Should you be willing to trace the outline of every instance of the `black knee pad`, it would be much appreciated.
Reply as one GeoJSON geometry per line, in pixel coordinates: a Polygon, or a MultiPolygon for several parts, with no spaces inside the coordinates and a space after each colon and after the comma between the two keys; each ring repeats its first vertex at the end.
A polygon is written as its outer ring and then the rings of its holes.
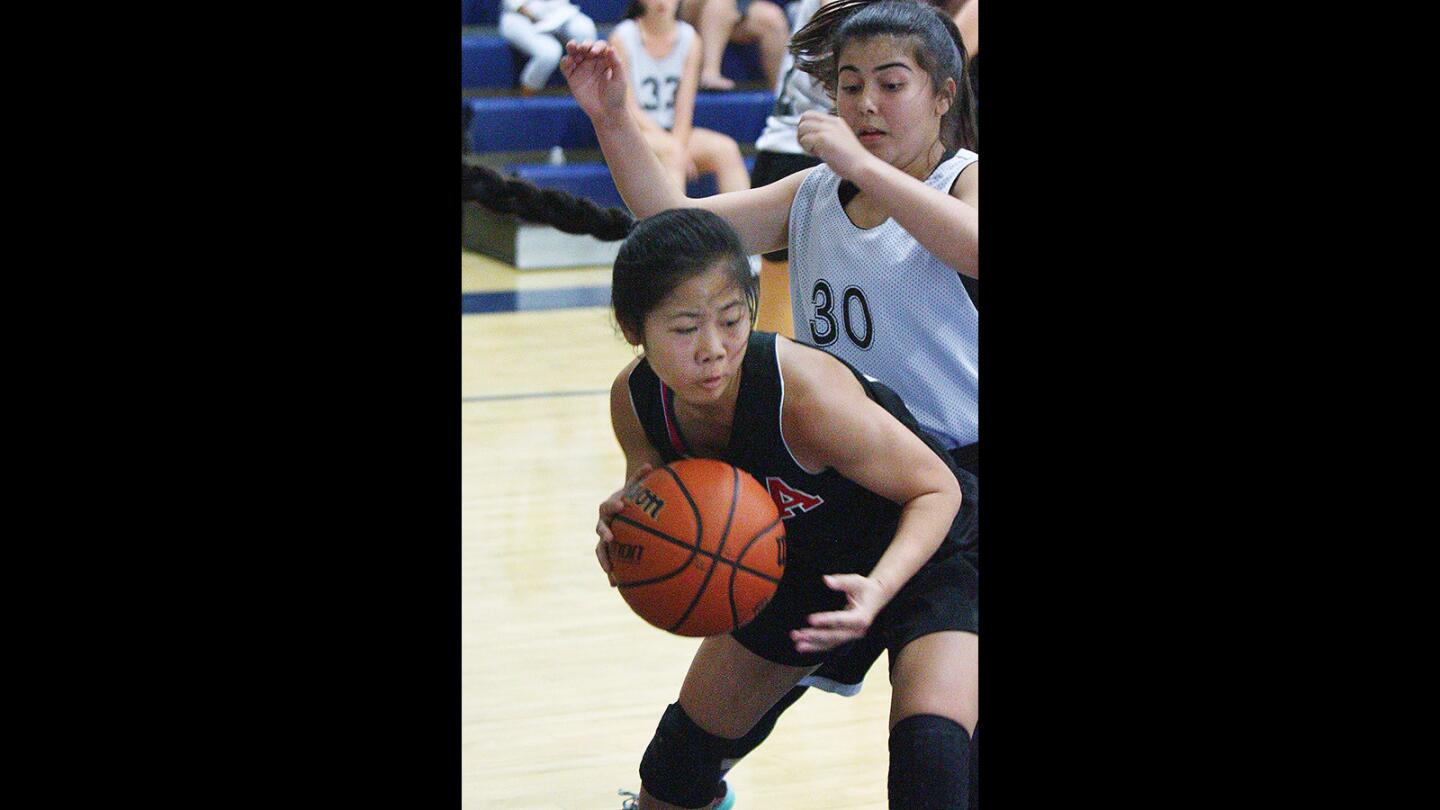
{"type": "Polygon", "coordinates": [[[702,729],[676,703],[668,706],[642,759],[640,773],[644,790],[654,797],[670,804],[688,808],[705,808],[714,799],[721,772],[721,763],[728,747],[738,741],[712,735],[702,729]]]}
{"type": "Polygon", "coordinates": [[[890,807],[908,810],[967,810],[969,797],[969,733],[955,720],[931,714],[919,714],[902,719],[891,731],[889,740],[890,764],[887,787],[890,807]]]}

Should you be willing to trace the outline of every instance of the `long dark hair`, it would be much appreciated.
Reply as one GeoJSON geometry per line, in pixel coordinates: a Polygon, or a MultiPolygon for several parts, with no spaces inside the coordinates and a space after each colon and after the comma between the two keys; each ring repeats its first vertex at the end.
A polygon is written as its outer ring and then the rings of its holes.
{"type": "Polygon", "coordinates": [[[643,337],[644,318],[682,283],[719,265],[724,267],[730,278],[744,292],[753,325],[758,299],[756,283],[739,236],[722,217],[702,209],[671,209],[638,221],[617,254],[612,275],[612,307],[617,323],[630,334],[643,337]]]}
{"type": "Polygon", "coordinates": [[[591,201],[559,190],[539,188],[525,181],[503,176],[488,167],[466,163],[462,157],[462,202],[473,201],[499,213],[512,213],[524,219],[552,226],[567,233],[592,235],[603,241],[612,241],[624,238],[634,228],[635,220],[624,208],[602,207],[591,201]]]}
{"type": "Polygon", "coordinates": [[[968,58],[958,29],[950,17],[934,5],[918,0],[839,0],[818,10],[812,20],[792,36],[789,48],[795,58],[797,67],[820,81],[833,100],[837,90],[838,56],[852,40],[884,36],[909,39],[915,43],[915,62],[930,75],[933,92],[943,94],[945,78],[954,79],[956,87],[949,109],[941,121],[941,136],[947,151],[963,148],[977,150],[979,138],[974,92],[968,78],[968,58]]]}

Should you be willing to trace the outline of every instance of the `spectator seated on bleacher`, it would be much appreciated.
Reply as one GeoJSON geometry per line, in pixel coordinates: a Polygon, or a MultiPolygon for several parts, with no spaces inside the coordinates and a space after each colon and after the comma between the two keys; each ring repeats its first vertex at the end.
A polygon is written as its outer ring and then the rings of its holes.
{"type": "Polygon", "coordinates": [[[700,82],[700,88],[706,90],[729,90],[735,88],[735,82],[721,74],[722,57],[727,43],[758,46],[760,61],[768,88],[774,88],[778,83],[780,66],[790,35],[786,16],[779,4],[765,0],[682,0],[680,18],[695,27],[703,40],[700,82]]]}
{"type": "Polygon", "coordinates": [[[568,0],[500,0],[503,12],[499,20],[499,32],[509,43],[530,57],[520,75],[522,95],[533,95],[544,87],[557,67],[564,52],[563,43],[571,39],[584,40],[597,38],[597,31],[594,21],[568,0]]]}
{"type": "Polygon", "coordinates": [[[737,141],[722,133],[692,125],[700,72],[700,43],[694,27],[677,19],[677,0],[631,0],[625,19],[613,28],[609,41],[623,65],[629,81],[626,104],[649,144],[683,195],[687,179],[694,179],[702,172],[714,173],[720,192],[749,189],[749,178],[737,141]]]}

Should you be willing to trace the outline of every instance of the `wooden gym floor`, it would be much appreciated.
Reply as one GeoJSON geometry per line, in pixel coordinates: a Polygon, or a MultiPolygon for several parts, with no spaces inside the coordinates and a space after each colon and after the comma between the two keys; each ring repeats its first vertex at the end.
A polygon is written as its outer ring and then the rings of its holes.
{"type": "MultiPolygon", "coordinates": [[[[618,788],[639,791],[638,762],[666,705],[674,700],[698,641],[669,635],[638,619],[609,585],[593,556],[597,504],[623,482],[623,461],[610,428],[606,394],[615,375],[633,356],[607,312],[609,268],[520,272],[483,256],[462,251],[462,718],[462,804],[465,809],[619,810],[618,788]]],[[[848,699],[813,690],[785,714],[772,736],[729,776],[739,810],[886,809],[887,719],[890,690],[882,663],[873,668],[860,695],[848,699]]]]}

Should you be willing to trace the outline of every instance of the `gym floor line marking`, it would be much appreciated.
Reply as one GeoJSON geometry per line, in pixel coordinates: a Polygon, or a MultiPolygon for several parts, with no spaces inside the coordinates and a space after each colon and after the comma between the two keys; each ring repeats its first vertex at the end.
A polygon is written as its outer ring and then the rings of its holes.
{"type": "Polygon", "coordinates": [[[499,401],[559,397],[588,396],[609,395],[609,389],[593,389],[595,390],[532,392],[513,394],[489,395],[466,397],[461,398],[463,403],[499,401]]]}
{"type": "Polygon", "coordinates": [[[526,290],[462,293],[461,315],[505,312],[528,311],[610,306],[610,285],[526,290]]]}

